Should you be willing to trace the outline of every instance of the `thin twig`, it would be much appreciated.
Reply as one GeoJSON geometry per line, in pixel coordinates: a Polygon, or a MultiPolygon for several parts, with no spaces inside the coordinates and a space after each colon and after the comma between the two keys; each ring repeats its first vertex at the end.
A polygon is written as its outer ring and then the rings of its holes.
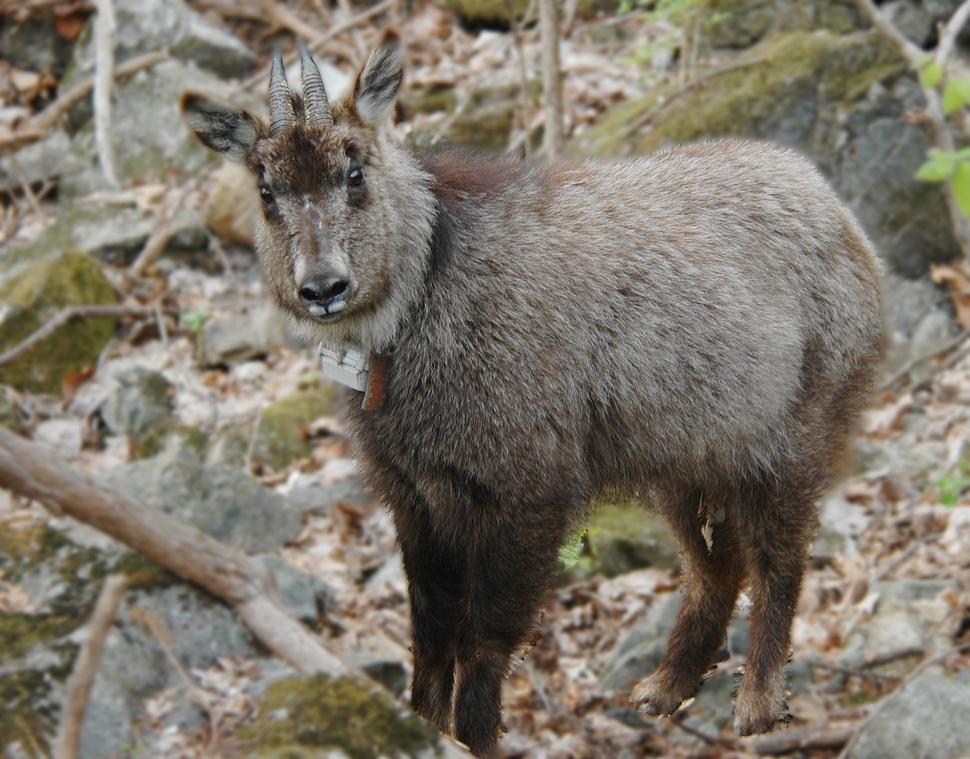
{"type": "Polygon", "coordinates": [[[93,97],[95,142],[100,165],[103,173],[109,184],[115,188],[119,186],[111,137],[111,95],[113,83],[113,73],[115,34],[117,26],[115,16],[113,0],[95,0],[97,11],[94,26],[95,58],[94,93],[93,97]]]}
{"type": "MultiPolygon", "coordinates": [[[[90,95],[94,85],[93,78],[77,85],[56,99],[41,112],[26,120],[22,127],[16,131],[0,133],[0,147],[18,148],[44,138],[49,130],[61,116],[90,95]]],[[[148,68],[168,59],[168,54],[163,52],[154,52],[132,59],[115,67],[113,74],[115,79],[129,76],[143,69],[148,68]]]]}
{"type": "Polygon", "coordinates": [[[36,214],[43,223],[45,215],[39,199],[32,190],[29,182],[19,163],[11,151],[5,150],[5,156],[9,163],[12,170],[20,183],[25,196],[36,214]]]}
{"type": "Polygon", "coordinates": [[[541,50],[543,74],[543,100],[545,115],[545,125],[543,141],[543,152],[547,161],[559,160],[564,152],[564,118],[562,76],[560,64],[560,44],[559,17],[557,0],[539,0],[541,50]]]}
{"type": "MultiPolygon", "coordinates": [[[[532,120],[532,99],[528,89],[528,81],[526,60],[520,25],[517,18],[512,0],[504,0],[513,36],[514,44],[516,48],[520,82],[521,115],[523,130],[527,131],[532,120]]],[[[527,132],[523,145],[527,160],[531,155],[531,141],[527,132]]]]}
{"type": "Polygon", "coordinates": [[[54,746],[53,759],[75,759],[80,738],[83,720],[91,688],[102,654],[107,636],[121,600],[129,585],[126,575],[114,574],[106,578],[94,608],[87,630],[87,638],[82,646],[67,684],[67,694],[54,746]]]}
{"type": "MultiPolygon", "coordinates": [[[[343,23],[335,26],[324,33],[317,33],[313,39],[307,40],[308,49],[312,52],[317,52],[331,40],[349,30],[367,22],[371,19],[395,7],[402,0],[383,0],[383,1],[343,23]]],[[[267,64],[252,74],[240,84],[240,89],[246,90],[264,84],[268,81],[271,64],[267,64]]],[[[298,59],[300,54],[297,50],[284,56],[284,64],[288,66],[298,59]]]]}
{"type": "Polygon", "coordinates": [[[970,335],[970,330],[964,330],[964,331],[940,348],[919,357],[911,359],[899,370],[886,380],[878,385],[875,389],[878,394],[891,388],[902,379],[907,378],[909,374],[915,367],[949,352],[960,346],[970,335]]]}
{"type": "Polygon", "coordinates": [[[158,258],[171,238],[172,234],[171,225],[177,213],[181,208],[189,192],[192,188],[192,183],[187,183],[177,190],[174,195],[161,205],[157,222],[144,247],[139,255],[124,275],[117,288],[123,295],[131,292],[138,280],[158,258]]]}
{"type": "Polygon", "coordinates": [[[124,305],[85,305],[64,307],[43,325],[32,333],[22,341],[0,355],[0,367],[7,366],[20,358],[70,320],[76,318],[118,318],[124,316],[153,316],[155,312],[155,305],[134,306],[124,305]]]}

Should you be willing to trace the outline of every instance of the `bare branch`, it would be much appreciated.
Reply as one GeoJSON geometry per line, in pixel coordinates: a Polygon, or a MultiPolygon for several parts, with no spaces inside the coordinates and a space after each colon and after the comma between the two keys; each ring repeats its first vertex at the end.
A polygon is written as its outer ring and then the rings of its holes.
{"type": "Polygon", "coordinates": [[[66,687],[67,693],[55,742],[52,759],[75,759],[80,738],[82,724],[91,689],[103,651],[106,639],[120,602],[129,585],[126,576],[114,574],[106,577],[87,627],[87,638],[81,648],[66,687]]]}
{"type": "Polygon", "coordinates": [[[941,68],[949,60],[955,46],[959,33],[970,18],[970,0],[965,0],[949,20],[943,29],[936,52],[935,61],[941,68]]]}
{"type": "MultiPolygon", "coordinates": [[[[47,132],[61,116],[90,95],[94,85],[94,79],[80,83],[59,97],[40,113],[30,118],[17,131],[0,133],[0,147],[18,148],[44,138],[47,132]]],[[[143,69],[156,65],[170,57],[165,52],[153,52],[132,59],[115,67],[113,74],[114,78],[129,76],[143,69]]]]}
{"type": "Polygon", "coordinates": [[[96,57],[94,81],[94,119],[95,141],[100,164],[104,175],[111,186],[117,188],[119,184],[115,165],[113,145],[111,139],[111,94],[113,83],[113,72],[115,33],[117,27],[114,10],[113,0],[96,0],[97,12],[94,25],[94,36],[96,57]]]}
{"type": "Polygon", "coordinates": [[[540,30],[543,71],[543,93],[545,113],[545,126],[543,144],[543,151],[547,160],[553,161],[561,157],[564,151],[564,143],[562,79],[560,64],[560,51],[559,18],[557,0],[539,0],[540,14],[540,30]]]}
{"type": "Polygon", "coordinates": [[[173,197],[162,203],[156,225],[140,254],[125,274],[117,289],[123,294],[130,293],[137,281],[160,256],[172,235],[171,224],[193,186],[188,183],[176,191],[173,197]]]}

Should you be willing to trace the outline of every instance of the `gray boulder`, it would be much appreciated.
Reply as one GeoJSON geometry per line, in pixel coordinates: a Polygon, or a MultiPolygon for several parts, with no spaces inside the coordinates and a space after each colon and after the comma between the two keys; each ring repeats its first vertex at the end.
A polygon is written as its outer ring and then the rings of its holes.
{"type": "Polygon", "coordinates": [[[121,384],[108,398],[101,408],[101,416],[110,431],[117,435],[125,435],[139,439],[143,437],[162,419],[171,415],[174,406],[173,397],[174,389],[161,373],[138,367],[134,367],[120,373],[115,377],[121,384]]]}
{"type": "Polygon", "coordinates": [[[165,450],[157,456],[110,470],[104,477],[106,482],[140,499],[151,507],[196,527],[211,536],[251,553],[268,551],[286,544],[296,538],[303,526],[300,512],[289,507],[283,496],[268,489],[251,477],[238,469],[220,465],[204,466],[191,448],[165,450]]]}
{"type": "Polygon", "coordinates": [[[888,697],[889,701],[863,730],[848,755],[849,759],[948,759],[970,755],[970,687],[967,683],[952,679],[938,672],[928,671],[916,677],[900,691],[888,697]]]}

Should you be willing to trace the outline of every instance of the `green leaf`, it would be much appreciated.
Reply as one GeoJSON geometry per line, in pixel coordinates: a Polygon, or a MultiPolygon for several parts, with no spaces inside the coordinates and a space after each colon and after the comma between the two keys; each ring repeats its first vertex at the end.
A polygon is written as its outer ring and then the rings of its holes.
{"type": "Polygon", "coordinates": [[[929,63],[921,69],[920,76],[921,83],[924,89],[932,89],[938,84],[942,77],[943,73],[942,68],[938,65],[934,63],[929,63]]]}
{"type": "Polygon", "coordinates": [[[912,70],[919,70],[931,63],[934,59],[933,53],[924,53],[917,58],[911,65],[912,70]]]}
{"type": "Polygon", "coordinates": [[[944,90],[942,104],[944,114],[950,114],[967,104],[970,100],[970,80],[960,79],[952,79],[947,82],[944,90]]]}
{"type": "Polygon", "coordinates": [[[952,189],[955,200],[961,212],[965,216],[970,216],[970,163],[961,161],[957,164],[953,174],[952,183],[952,189]]]}
{"type": "Polygon", "coordinates": [[[946,180],[953,172],[957,157],[953,152],[931,151],[929,159],[923,164],[915,174],[915,178],[922,181],[933,182],[941,182],[946,180]]]}

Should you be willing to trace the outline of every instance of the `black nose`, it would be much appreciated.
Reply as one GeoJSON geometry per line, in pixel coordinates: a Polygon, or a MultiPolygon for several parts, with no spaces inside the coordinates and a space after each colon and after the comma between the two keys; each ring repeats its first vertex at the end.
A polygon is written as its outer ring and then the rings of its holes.
{"type": "Polygon", "coordinates": [[[328,314],[336,306],[343,304],[349,292],[350,284],[349,280],[338,278],[327,278],[304,283],[299,290],[299,296],[303,304],[312,311],[314,307],[318,308],[322,307],[328,314]]]}

